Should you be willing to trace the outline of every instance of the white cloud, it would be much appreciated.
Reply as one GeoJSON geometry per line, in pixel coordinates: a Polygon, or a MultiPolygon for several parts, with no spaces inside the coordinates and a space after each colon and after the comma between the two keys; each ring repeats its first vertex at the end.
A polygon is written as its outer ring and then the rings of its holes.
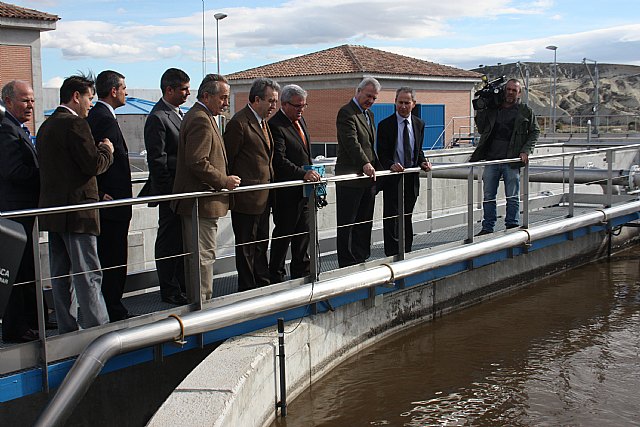
{"type": "Polygon", "coordinates": [[[43,87],[48,88],[59,88],[61,87],[64,80],[64,78],[60,76],[58,76],[51,78],[43,83],[43,87]]]}

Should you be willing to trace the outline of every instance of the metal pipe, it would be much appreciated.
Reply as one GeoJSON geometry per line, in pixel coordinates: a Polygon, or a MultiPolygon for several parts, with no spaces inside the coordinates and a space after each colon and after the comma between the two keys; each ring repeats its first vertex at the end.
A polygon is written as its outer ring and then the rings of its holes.
{"type": "Polygon", "coordinates": [[[514,231],[499,237],[411,259],[375,267],[345,276],[301,286],[207,310],[188,313],[181,318],[182,324],[172,317],[153,323],[111,332],[103,335],[90,344],[78,358],[55,394],[34,425],[40,427],[61,425],[71,414],[101,370],[111,358],[116,355],[178,339],[183,335],[193,335],[215,330],[238,323],[262,317],[293,308],[302,306],[360,290],[371,288],[436,268],[471,259],[478,256],[507,248],[514,247],[590,225],[599,224],[612,218],[640,211],[640,201],[596,211],[583,215],[536,227],[531,229],[514,231]]]}
{"type": "Polygon", "coordinates": [[[275,408],[281,408],[281,417],[287,417],[287,400],[286,377],[286,363],[285,354],[284,331],[284,318],[278,318],[277,322],[279,350],[278,352],[279,366],[279,373],[280,399],[275,408]]]}

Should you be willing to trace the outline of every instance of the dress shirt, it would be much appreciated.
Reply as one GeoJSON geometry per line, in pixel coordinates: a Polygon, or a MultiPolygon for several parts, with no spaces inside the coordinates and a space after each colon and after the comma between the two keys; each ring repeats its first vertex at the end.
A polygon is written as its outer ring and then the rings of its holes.
{"type": "Polygon", "coordinates": [[[401,116],[396,112],[396,117],[398,125],[397,139],[396,148],[394,155],[394,162],[404,165],[404,153],[403,134],[405,126],[404,121],[405,119],[408,120],[408,125],[410,141],[410,145],[412,149],[411,157],[413,162],[413,154],[415,147],[415,137],[413,128],[412,123],[411,114],[406,118],[401,116]]]}
{"type": "Polygon", "coordinates": [[[180,119],[182,119],[184,114],[180,109],[180,108],[168,102],[163,98],[161,98],[167,107],[177,114],[180,119]]]}

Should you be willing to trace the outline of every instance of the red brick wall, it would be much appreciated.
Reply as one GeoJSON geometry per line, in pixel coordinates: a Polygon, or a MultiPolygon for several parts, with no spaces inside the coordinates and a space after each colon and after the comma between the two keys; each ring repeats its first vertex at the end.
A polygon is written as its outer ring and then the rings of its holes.
{"type": "MultiPolygon", "coordinates": [[[[0,45],[0,58],[3,58],[0,62],[0,87],[4,86],[9,81],[17,79],[26,81],[33,85],[32,75],[31,46],[0,45]]],[[[34,130],[33,123],[29,123],[30,129],[33,134],[34,130]]]]}

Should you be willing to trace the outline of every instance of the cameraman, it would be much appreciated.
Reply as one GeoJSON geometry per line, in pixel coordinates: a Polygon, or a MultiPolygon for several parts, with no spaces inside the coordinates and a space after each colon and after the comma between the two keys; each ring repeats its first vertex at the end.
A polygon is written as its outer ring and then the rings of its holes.
{"type": "Polygon", "coordinates": [[[496,220],[496,197],[499,181],[502,176],[505,185],[506,207],[505,225],[508,230],[519,226],[519,182],[520,168],[528,162],[528,156],[532,154],[540,132],[535,115],[530,107],[520,103],[521,89],[520,82],[516,79],[509,79],[506,84],[504,98],[501,104],[478,110],[475,117],[475,122],[481,137],[477,147],[470,159],[471,162],[482,160],[498,160],[516,158],[520,157],[521,163],[497,164],[485,166],[483,177],[483,214],[482,229],[477,236],[493,233],[496,220]]]}

